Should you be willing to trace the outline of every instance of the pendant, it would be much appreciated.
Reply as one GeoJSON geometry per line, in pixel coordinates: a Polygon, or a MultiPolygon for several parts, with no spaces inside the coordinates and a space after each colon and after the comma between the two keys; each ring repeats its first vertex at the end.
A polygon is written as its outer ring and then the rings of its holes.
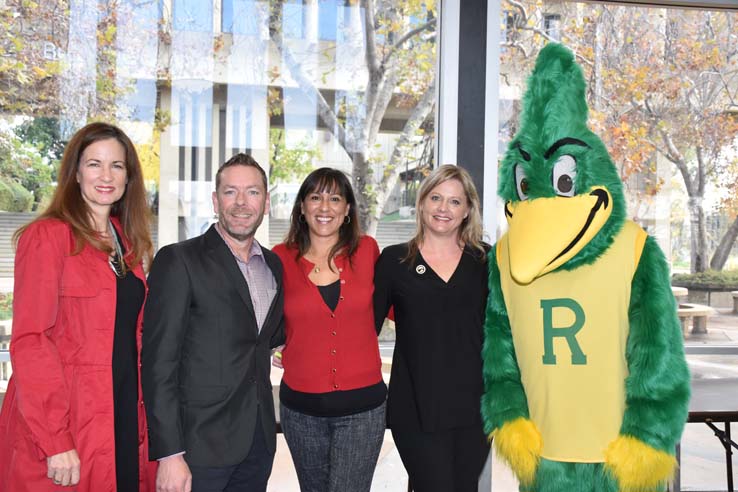
{"type": "Polygon", "coordinates": [[[125,275],[125,271],[123,263],[123,255],[122,248],[118,239],[117,234],[110,220],[108,222],[109,233],[111,236],[113,242],[114,250],[110,256],[109,254],[108,262],[111,269],[118,278],[123,278],[125,275]]]}
{"type": "Polygon", "coordinates": [[[319,272],[320,274],[320,268],[317,264],[314,268],[314,273],[318,274],[319,272]]]}
{"type": "Polygon", "coordinates": [[[110,255],[108,261],[109,265],[116,276],[116,277],[121,278],[125,275],[125,273],[122,267],[120,256],[118,254],[110,255]]]}

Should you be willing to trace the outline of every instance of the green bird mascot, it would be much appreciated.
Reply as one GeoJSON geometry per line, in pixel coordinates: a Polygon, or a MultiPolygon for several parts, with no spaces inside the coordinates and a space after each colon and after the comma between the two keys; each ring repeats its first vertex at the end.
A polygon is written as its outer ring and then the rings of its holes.
{"type": "Polygon", "coordinates": [[[500,168],[499,194],[504,200],[509,229],[489,253],[489,296],[485,321],[483,418],[498,453],[511,465],[524,491],[595,492],[663,491],[675,470],[674,451],[686,421],[690,386],[681,333],[665,257],[654,239],[626,217],[626,207],[621,180],[602,141],[588,128],[584,77],[571,52],[560,44],[549,44],[540,52],[524,98],[519,132],[511,141],[500,168]]]}

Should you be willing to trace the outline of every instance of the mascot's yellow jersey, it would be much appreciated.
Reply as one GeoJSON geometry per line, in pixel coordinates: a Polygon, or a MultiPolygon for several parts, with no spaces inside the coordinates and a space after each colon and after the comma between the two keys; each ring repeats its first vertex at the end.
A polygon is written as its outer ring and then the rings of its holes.
{"type": "Polygon", "coordinates": [[[625,355],[629,327],[628,316],[632,280],[647,234],[635,223],[627,220],[610,247],[594,264],[581,266],[571,271],[556,271],[543,275],[527,285],[517,284],[510,275],[507,234],[498,241],[497,256],[501,279],[501,285],[510,322],[515,350],[532,420],[541,431],[543,440],[542,456],[548,460],[571,462],[604,462],[603,454],[608,444],[618,436],[625,405],[625,382],[628,372],[625,355]]]}

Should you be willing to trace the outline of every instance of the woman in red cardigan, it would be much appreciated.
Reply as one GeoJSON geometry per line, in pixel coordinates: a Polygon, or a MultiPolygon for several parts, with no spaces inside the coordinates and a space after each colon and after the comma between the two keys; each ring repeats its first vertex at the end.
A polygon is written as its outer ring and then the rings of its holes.
{"type": "Polygon", "coordinates": [[[148,461],[145,418],[139,381],[142,306],[147,292],[143,264],[152,254],[147,204],[141,168],[132,142],[119,128],[103,123],[93,123],[79,130],[68,143],[61,164],[56,191],[48,209],[17,232],[12,333],[10,349],[13,372],[0,415],[0,492],[55,492],[68,489],[78,492],[153,492],[156,464],[148,461]]]}
{"type": "Polygon", "coordinates": [[[386,386],[383,381],[372,304],[374,265],[379,253],[377,243],[372,237],[360,235],[356,201],[349,181],[343,173],[335,169],[321,168],[312,172],[301,185],[293,208],[287,241],[272,250],[280,256],[284,267],[286,345],[280,353],[284,373],[280,390],[280,409],[281,425],[295,465],[301,490],[307,492],[369,491],[384,434],[386,386]]]}

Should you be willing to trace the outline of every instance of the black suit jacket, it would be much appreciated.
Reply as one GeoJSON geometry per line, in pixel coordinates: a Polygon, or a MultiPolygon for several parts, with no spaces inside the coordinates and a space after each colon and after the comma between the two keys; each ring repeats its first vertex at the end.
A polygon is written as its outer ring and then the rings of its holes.
{"type": "Polygon", "coordinates": [[[230,249],[212,225],[204,235],[160,249],[154,260],[149,277],[149,291],[144,318],[141,378],[149,429],[150,458],[156,460],[185,450],[188,464],[200,466],[231,466],[244,460],[250,450],[259,413],[268,447],[273,451],[276,446],[274,406],[270,378],[270,348],[283,343],[283,294],[281,262],[275,254],[263,247],[264,257],[275,278],[278,288],[263,327],[259,333],[247,284],[230,249]]]}

